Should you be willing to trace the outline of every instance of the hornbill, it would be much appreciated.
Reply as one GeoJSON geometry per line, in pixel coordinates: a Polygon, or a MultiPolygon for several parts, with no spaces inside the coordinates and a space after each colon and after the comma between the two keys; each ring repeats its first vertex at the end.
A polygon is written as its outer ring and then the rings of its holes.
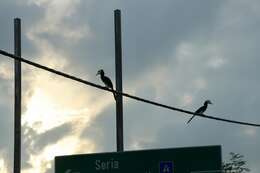
{"type": "MultiPolygon", "coordinates": [[[[105,73],[103,69],[102,69],[98,71],[96,75],[96,76],[99,75],[100,75],[102,81],[105,85],[107,88],[114,90],[113,88],[113,84],[110,79],[106,76],[105,77],[105,73]]],[[[117,93],[113,92],[114,98],[116,101],[116,94],[117,93]]]]}
{"type": "Polygon", "coordinates": [[[204,103],[204,105],[198,109],[192,117],[188,120],[187,125],[196,115],[197,114],[202,114],[206,111],[208,104],[212,104],[213,103],[209,100],[206,100],[204,103]]]}

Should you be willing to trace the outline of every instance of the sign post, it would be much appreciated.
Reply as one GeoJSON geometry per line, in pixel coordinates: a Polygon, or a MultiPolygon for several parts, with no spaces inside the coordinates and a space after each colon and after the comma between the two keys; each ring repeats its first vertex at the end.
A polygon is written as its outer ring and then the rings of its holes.
{"type": "MultiPolygon", "coordinates": [[[[21,171],[21,61],[17,60],[15,60],[14,65],[14,72],[15,76],[14,83],[14,91],[15,95],[14,102],[14,159],[13,172],[16,173],[20,173],[21,171]]],[[[14,22],[14,54],[17,56],[21,57],[21,19],[15,17],[14,22]]]]}
{"type": "MultiPolygon", "coordinates": [[[[116,90],[120,92],[123,92],[122,81],[122,48],[121,29],[121,11],[117,9],[117,10],[114,11],[114,15],[115,35],[115,62],[116,86],[116,90]]],[[[124,150],[123,133],[123,99],[122,95],[117,95],[116,98],[116,134],[117,150],[118,152],[122,152],[124,150]]]]}

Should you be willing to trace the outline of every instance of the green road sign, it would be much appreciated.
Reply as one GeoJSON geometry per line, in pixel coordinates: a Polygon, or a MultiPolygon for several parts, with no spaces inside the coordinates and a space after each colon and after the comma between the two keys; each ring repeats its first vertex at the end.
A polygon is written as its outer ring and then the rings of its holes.
{"type": "Polygon", "coordinates": [[[220,173],[222,160],[221,159],[221,146],[207,146],[205,147],[196,147],[182,148],[147,150],[135,151],[117,152],[109,153],[87,154],[78,155],[62,156],[55,157],[55,173],[193,173],[220,173]]]}

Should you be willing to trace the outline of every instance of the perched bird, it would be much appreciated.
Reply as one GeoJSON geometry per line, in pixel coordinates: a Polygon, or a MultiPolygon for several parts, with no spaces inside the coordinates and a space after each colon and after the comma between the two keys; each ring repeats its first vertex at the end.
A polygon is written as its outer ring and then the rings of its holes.
{"type": "MultiPolygon", "coordinates": [[[[105,73],[103,69],[102,69],[98,71],[96,75],[96,76],[99,75],[100,75],[102,81],[105,85],[107,88],[114,90],[113,88],[113,84],[110,79],[106,76],[105,77],[105,73]]],[[[116,101],[116,93],[113,92],[113,94],[116,101]]]]}
{"type": "Polygon", "coordinates": [[[188,124],[196,115],[197,114],[202,114],[206,111],[208,104],[212,104],[213,103],[209,100],[206,100],[204,103],[204,105],[198,109],[192,117],[191,117],[187,123],[188,124]]]}

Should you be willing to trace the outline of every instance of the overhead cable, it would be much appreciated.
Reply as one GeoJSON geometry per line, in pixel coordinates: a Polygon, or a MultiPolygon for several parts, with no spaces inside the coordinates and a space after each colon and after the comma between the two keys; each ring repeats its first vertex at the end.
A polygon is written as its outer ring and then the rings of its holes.
{"type": "Polygon", "coordinates": [[[96,88],[114,93],[143,102],[157,106],[165,108],[171,110],[188,114],[193,115],[195,114],[196,115],[203,118],[213,119],[214,120],[226,122],[236,124],[250,126],[256,127],[260,127],[260,124],[251,123],[221,118],[213,116],[209,116],[209,115],[195,113],[190,111],[178,108],[153,101],[149,100],[139,97],[125,93],[119,92],[115,90],[110,89],[106,87],[102,86],[96,84],[80,78],[54,69],[28,60],[23,58],[7,52],[0,49],[0,54],[25,63],[38,68],[45,70],[60,76],[79,82],[96,88]]]}

